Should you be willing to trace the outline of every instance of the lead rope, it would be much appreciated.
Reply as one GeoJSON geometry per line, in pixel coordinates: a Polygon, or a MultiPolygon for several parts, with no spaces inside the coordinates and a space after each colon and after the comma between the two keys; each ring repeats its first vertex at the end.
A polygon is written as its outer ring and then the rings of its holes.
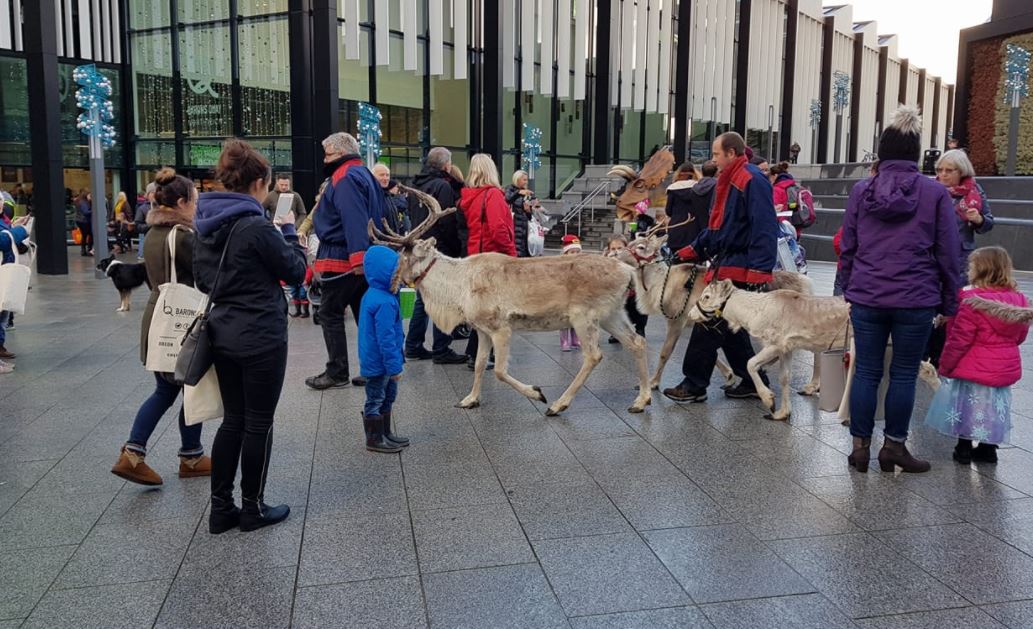
{"type": "Polygon", "coordinates": [[[692,271],[689,280],[686,285],[687,289],[685,299],[681,308],[676,316],[672,316],[668,315],[664,307],[667,285],[673,266],[668,263],[668,267],[661,293],[660,304],[660,312],[669,320],[676,320],[681,318],[684,314],[687,308],[699,270],[699,266],[693,265],[692,271]]]}

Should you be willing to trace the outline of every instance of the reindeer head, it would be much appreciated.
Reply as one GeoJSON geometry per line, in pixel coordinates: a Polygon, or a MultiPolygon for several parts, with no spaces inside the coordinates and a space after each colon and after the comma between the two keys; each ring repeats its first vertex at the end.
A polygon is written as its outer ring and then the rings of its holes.
{"type": "Polygon", "coordinates": [[[420,239],[440,218],[456,211],[454,207],[443,210],[434,197],[416,189],[399,185],[402,190],[413,196],[430,210],[427,218],[404,236],[396,233],[385,224],[384,231],[379,230],[371,218],[368,223],[368,233],[372,242],[391,247],[399,251],[400,260],[392,288],[397,290],[399,283],[417,283],[428,271],[440,254],[436,249],[436,238],[420,239]]]}
{"type": "Polygon", "coordinates": [[[715,320],[722,316],[722,311],[731,296],[736,289],[730,280],[722,280],[713,282],[705,287],[696,303],[690,311],[689,316],[690,320],[697,323],[715,320]]]}
{"type": "Polygon", "coordinates": [[[635,239],[630,242],[628,246],[617,254],[618,259],[631,266],[639,268],[658,260],[662,249],[668,238],[669,230],[685,225],[693,221],[693,217],[689,216],[687,220],[674,225],[658,224],[646,231],[639,233],[635,239]]]}
{"type": "Polygon", "coordinates": [[[666,186],[662,185],[673,169],[675,159],[671,147],[664,147],[653,155],[638,173],[626,165],[616,165],[609,171],[608,175],[625,179],[628,183],[617,198],[617,218],[627,221],[634,220],[638,213],[635,207],[641,201],[648,200],[652,208],[661,208],[666,206],[666,186]]]}

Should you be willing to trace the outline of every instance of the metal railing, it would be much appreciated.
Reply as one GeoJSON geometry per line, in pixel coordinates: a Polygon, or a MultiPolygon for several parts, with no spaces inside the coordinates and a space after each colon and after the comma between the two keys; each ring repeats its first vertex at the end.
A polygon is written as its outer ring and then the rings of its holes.
{"type": "Polygon", "coordinates": [[[585,208],[588,207],[590,215],[589,220],[594,221],[594,205],[588,206],[599,194],[609,189],[610,181],[602,181],[568,211],[564,215],[560,221],[564,226],[564,234],[568,234],[570,222],[576,217],[577,219],[577,233],[580,238],[582,227],[582,216],[585,208]]]}

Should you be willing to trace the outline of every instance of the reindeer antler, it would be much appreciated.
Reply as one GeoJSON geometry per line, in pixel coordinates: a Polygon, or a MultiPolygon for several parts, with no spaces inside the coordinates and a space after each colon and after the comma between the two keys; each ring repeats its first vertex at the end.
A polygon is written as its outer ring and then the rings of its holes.
{"type": "Polygon", "coordinates": [[[648,238],[659,233],[668,231],[688,224],[694,221],[696,218],[690,215],[685,221],[673,225],[667,224],[657,224],[645,231],[639,236],[648,238]]]}
{"type": "Polygon", "coordinates": [[[417,189],[399,184],[400,189],[416,197],[420,204],[427,206],[430,210],[427,218],[405,235],[396,234],[385,222],[383,231],[376,227],[374,222],[371,218],[368,223],[368,232],[372,242],[389,246],[410,247],[441,218],[457,211],[455,207],[442,210],[440,205],[433,196],[417,189]]]}

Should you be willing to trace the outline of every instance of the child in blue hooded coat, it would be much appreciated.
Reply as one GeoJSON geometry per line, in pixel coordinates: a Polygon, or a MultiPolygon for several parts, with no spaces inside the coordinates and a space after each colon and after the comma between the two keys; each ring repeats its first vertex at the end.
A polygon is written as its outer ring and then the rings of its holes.
{"type": "Polygon", "coordinates": [[[404,342],[399,296],[392,286],[399,259],[398,254],[385,246],[372,246],[365,252],[364,261],[365,273],[369,287],[361,301],[358,328],[359,341],[358,346],[362,374],[366,379],[366,399],[363,415],[367,451],[394,453],[409,445],[409,439],[395,435],[391,432],[391,410],[397,395],[397,384],[402,375],[404,360],[403,350],[404,342]]]}

